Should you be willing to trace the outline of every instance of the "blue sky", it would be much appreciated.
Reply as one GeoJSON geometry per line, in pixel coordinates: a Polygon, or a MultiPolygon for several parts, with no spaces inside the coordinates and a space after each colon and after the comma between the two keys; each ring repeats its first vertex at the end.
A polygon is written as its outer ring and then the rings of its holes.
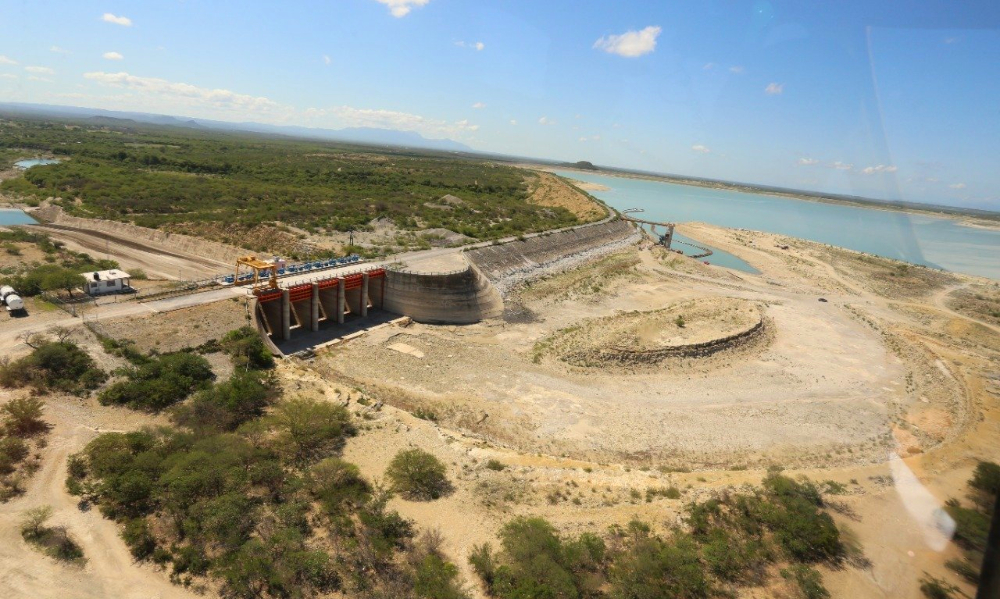
{"type": "Polygon", "coordinates": [[[481,150],[859,195],[1000,209],[1000,2],[691,2],[520,0],[333,0],[291,3],[257,1],[149,0],[143,2],[0,0],[0,100],[134,110],[225,120],[327,127],[368,126],[413,130],[432,138],[449,137],[481,150]]]}

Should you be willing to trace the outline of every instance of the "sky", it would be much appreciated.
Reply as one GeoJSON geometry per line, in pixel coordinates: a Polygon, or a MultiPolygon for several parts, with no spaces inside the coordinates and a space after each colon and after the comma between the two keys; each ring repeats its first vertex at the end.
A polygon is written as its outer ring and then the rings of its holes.
{"type": "Polygon", "coordinates": [[[260,0],[183,0],[103,1],[0,0],[0,102],[26,102],[160,113],[188,117],[329,128],[376,127],[415,131],[429,138],[450,138],[484,151],[811,190],[1000,210],[1000,2],[988,1],[798,2],[719,0],[684,1],[446,0],[334,0],[278,3],[260,0]]]}

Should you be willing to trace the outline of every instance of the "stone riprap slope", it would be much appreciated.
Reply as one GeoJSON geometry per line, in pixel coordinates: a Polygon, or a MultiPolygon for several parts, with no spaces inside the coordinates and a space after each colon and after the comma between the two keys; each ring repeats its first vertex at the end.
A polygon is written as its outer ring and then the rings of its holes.
{"type": "Polygon", "coordinates": [[[504,244],[482,247],[466,252],[466,257],[474,264],[504,293],[521,282],[546,274],[553,269],[572,266],[583,260],[602,255],[638,241],[642,234],[630,223],[620,220],[614,220],[609,222],[576,228],[533,237],[504,244]]]}

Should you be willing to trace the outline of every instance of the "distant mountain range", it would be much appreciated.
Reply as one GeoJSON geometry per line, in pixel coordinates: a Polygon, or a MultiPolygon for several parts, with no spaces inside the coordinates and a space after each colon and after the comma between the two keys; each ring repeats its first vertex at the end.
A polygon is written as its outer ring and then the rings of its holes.
{"type": "Polygon", "coordinates": [[[206,119],[198,119],[146,113],[39,104],[15,103],[0,103],[0,112],[55,117],[85,118],[112,126],[126,126],[130,122],[207,130],[242,131],[355,143],[364,145],[405,147],[450,152],[474,152],[473,148],[451,139],[428,139],[416,132],[387,129],[359,127],[339,129],[327,129],[296,126],[283,126],[249,122],[236,123],[206,119]]]}

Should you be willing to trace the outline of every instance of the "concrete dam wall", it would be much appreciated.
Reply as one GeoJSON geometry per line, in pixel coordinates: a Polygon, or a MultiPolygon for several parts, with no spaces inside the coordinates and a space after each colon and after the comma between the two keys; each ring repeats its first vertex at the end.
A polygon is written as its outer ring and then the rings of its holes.
{"type": "Polygon", "coordinates": [[[387,270],[384,310],[407,316],[418,322],[434,324],[471,324],[486,319],[500,317],[503,311],[503,302],[499,293],[476,268],[470,266],[462,270],[440,274],[387,270]]]}
{"type": "Polygon", "coordinates": [[[609,222],[576,228],[533,237],[500,245],[482,247],[466,252],[465,256],[474,264],[493,282],[514,276],[529,273],[541,266],[545,266],[602,248],[614,249],[621,245],[639,240],[641,233],[633,226],[624,220],[614,220],[609,222]]]}

